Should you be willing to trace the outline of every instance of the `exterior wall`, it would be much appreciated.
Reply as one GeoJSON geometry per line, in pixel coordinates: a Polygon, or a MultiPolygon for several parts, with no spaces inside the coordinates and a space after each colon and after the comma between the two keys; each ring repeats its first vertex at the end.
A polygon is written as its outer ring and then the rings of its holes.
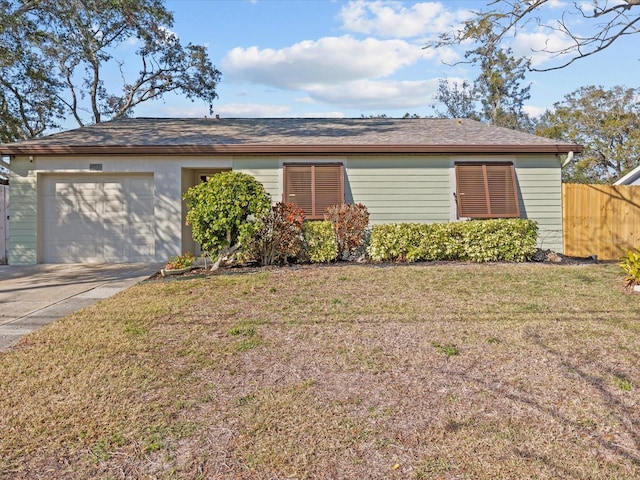
{"type": "Polygon", "coordinates": [[[463,156],[451,157],[450,169],[450,195],[451,221],[457,220],[456,204],[453,195],[456,187],[454,166],[456,162],[483,161],[495,161],[514,162],[520,206],[520,213],[522,218],[535,220],[538,225],[538,244],[540,248],[549,249],[561,253],[563,252],[562,220],[562,203],[561,160],[555,155],[530,155],[472,156],[463,156]]]}
{"type": "Polygon", "coordinates": [[[534,220],[538,223],[538,243],[541,248],[563,253],[562,216],[562,190],[560,160],[557,156],[552,155],[542,156],[523,156],[517,157],[516,168],[516,174],[520,189],[522,217],[534,220]]]}
{"type": "Polygon", "coordinates": [[[0,180],[0,264],[6,264],[8,260],[8,248],[9,242],[8,238],[10,230],[9,225],[9,185],[0,180]]]}
{"type": "Polygon", "coordinates": [[[449,161],[449,157],[408,157],[361,157],[349,158],[346,166],[348,182],[347,187],[351,194],[351,200],[355,203],[362,203],[368,207],[371,224],[406,222],[427,223],[450,221],[450,216],[449,161]]]}
{"type": "Polygon", "coordinates": [[[38,205],[38,177],[52,174],[91,174],[90,164],[101,164],[101,173],[149,173],[154,174],[155,260],[160,263],[193,247],[188,228],[184,227],[185,208],[181,198],[186,188],[194,184],[198,172],[231,169],[253,175],[261,182],[274,201],[281,201],[283,187],[282,168],[284,163],[342,162],[345,167],[345,195],[348,202],[363,203],[368,207],[372,224],[403,222],[445,222],[458,220],[453,193],[455,189],[454,161],[473,159],[514,161],[519,187],[522,217],[538,221],[540,246],[562,252],[562,198],[559,160],[555,155],[483,156],[428,156],[400,156],[355,156],[283,157],[275,156],[227,157],[101,156],[36,158],[31,162],[27,156],[12,159],[11,192],[12,209],[9,260],[10,264],[31,264],[41,261],[38,244],[39,216],[42,209],[38,205]]]}
{"type": "Polygon", "coordinates": [[[248,174],[254,176],[263,186],[274,202],[282,201],[282,162],[279,156],[272,156],[262,157],[234,157],[233,162],[233,170],[248,174]]]}
{"type": "Polygon", "coordinates": [[[171,256],[180,255],[182,247],[182,169],[203,170],[221,168],[231,169],[232,161],[230,157],[203,157],[123,156],[115,157],[87,156],[85,157],[35,157],[31,163],[28,157],[18,157],[12,160],[11,189],[11,199],[12,207],[9,264],[34,264],[41,260],[39,255],[38,232],[42,208],[38,204],[38,178],[43,175],[56,174],[80,174],[91,175],[90,165],[101,164],[100,173],[150,173],[154,175],[155,198],[154,203],[155,225],[155,262],[164,262],[171,256]]]}
{"type": "Polygon", "coordinates": [[[30,161],[28,157],[16,157],[11,163],[10,186],[10,200],[11,206],[9,248],[9,264],[16,265],[35,264],[37,260],[37,206],[38,202],[37,189],[37,177],[35,167],[35,161],[30,161]]]}
{"type": "Polygon", "coordinates": [[[340,162],[345,166],[345,201],[365,204],[370,212],[371,224],[406,222],[429,223],[459,221],[454,197],[455,187],[455,174],[454,165],[456,161],[511,161],[515,165],[518,184],[521,216],[538,222],[540,247],[563,253],[562,228],[562,198],[560,160],[556,155],[520,155],[516,156],[433,156],[429,157],[409,156],[302,157],[298,158],[273,157],[234,158],[233,168],[255,176],[265,187],[275,201],[282,200],[282,164],[289,162],[309,163],[340,162]]]}

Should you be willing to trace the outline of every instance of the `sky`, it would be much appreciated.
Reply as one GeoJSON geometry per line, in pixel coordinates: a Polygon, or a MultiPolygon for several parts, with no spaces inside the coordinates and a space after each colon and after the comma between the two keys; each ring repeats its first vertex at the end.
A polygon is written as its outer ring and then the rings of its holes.
{"type": "MultiPolygon", "coordinates": [[[[434,96],[440,79],[447,78],[451,81],[474,80],[479,73],[473,66],[455,63],[463,58],[464,48],[424,49],[426,42],[451,29],[471,16],[471,10],[484,8],[487,2],[479,0],[408,1],[367,0],[166,0],[165,5],[174,15],[173,31],[185,45],[190,42],[207,46],[211,61],[222,73],[213,113],[228,118],[249,117],[357,117],[384,114],[391,117],[400,117],[407,113],[433,117],[434,96]]],[[[580,87],[590,85],[639,87],[640,71],[639,35],[619,41],[607,50],[557,71],[529,73],[525,83],[531,83],[531,98],[525,103],[525,111],[536,116],[580,87]]],[[[533,55],[534,66],[545,68],[558,61],[538,52],[545,44],[560,45],[567,39],[542,31],[531,21],[509,44],[516,54],[533,55]]],[[[134,111],[134,116],[173,117],[201,117],[209,115],[208,105],[172,95],[162,100],[141,105],[134,111]]],[[[552,0],[542,13],[546,19],[558,18],[574,1],[552,0]]],[[[579,27],[582,20],[575,16],[571,18],[579,27]]]]}

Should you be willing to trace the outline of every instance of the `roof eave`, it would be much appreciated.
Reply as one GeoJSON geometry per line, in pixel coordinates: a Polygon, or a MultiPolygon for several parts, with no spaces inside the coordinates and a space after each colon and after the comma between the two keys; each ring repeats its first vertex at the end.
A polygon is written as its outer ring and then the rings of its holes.
{"type": "Polygon", "coordinates": [[[253,144],[195,145],[111,145],[92,146],[70,145],[14,145],[0,145],[0,155],[117,155],[168,155],[247,154],[296,154],[305,155],[322,153],[327,154],[460,154],[478,153],[489,154],[534,153],[559,154],[572,152],[579,153],[584,149],[580,145],[562,144],[543,145],[539,144],[517,145],[446,145],[386,145],[275,145],[253,144]]]}

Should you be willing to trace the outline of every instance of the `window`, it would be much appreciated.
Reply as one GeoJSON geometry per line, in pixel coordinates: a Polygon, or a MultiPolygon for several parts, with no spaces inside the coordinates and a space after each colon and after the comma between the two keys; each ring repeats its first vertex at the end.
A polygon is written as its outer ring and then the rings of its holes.
{"type": "Polygon", "coordinates": [[[461,163],[455,165],[456,181],[456,198],[459,217],[480,218],[497,218],[520,217],[515,170],[512,163],[499,163],[461,163]]]}
{"type": "Polygon", "coordinates": [[[329,206],[344,203],[344,193],[343,168],[341,164],[325,164],[311,165],[297,164],[293,165],[284,165],[284,195],[283,201],[287,203],[293,203],[302,208],[307,219],[324,219],[325,208],[329,206]]]}

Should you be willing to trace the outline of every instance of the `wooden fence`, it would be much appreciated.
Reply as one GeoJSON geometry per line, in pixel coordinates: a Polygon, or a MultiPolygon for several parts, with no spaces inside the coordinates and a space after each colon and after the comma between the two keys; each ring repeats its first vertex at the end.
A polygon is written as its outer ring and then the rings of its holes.
{"type": "Polygon", "coordinates": [[[640,186],[620,186],[585,184],[562,184],[564,255],[584,257],[597,254],[599,260],[618,260],[629,250],[640,246],[640,186]]]}

